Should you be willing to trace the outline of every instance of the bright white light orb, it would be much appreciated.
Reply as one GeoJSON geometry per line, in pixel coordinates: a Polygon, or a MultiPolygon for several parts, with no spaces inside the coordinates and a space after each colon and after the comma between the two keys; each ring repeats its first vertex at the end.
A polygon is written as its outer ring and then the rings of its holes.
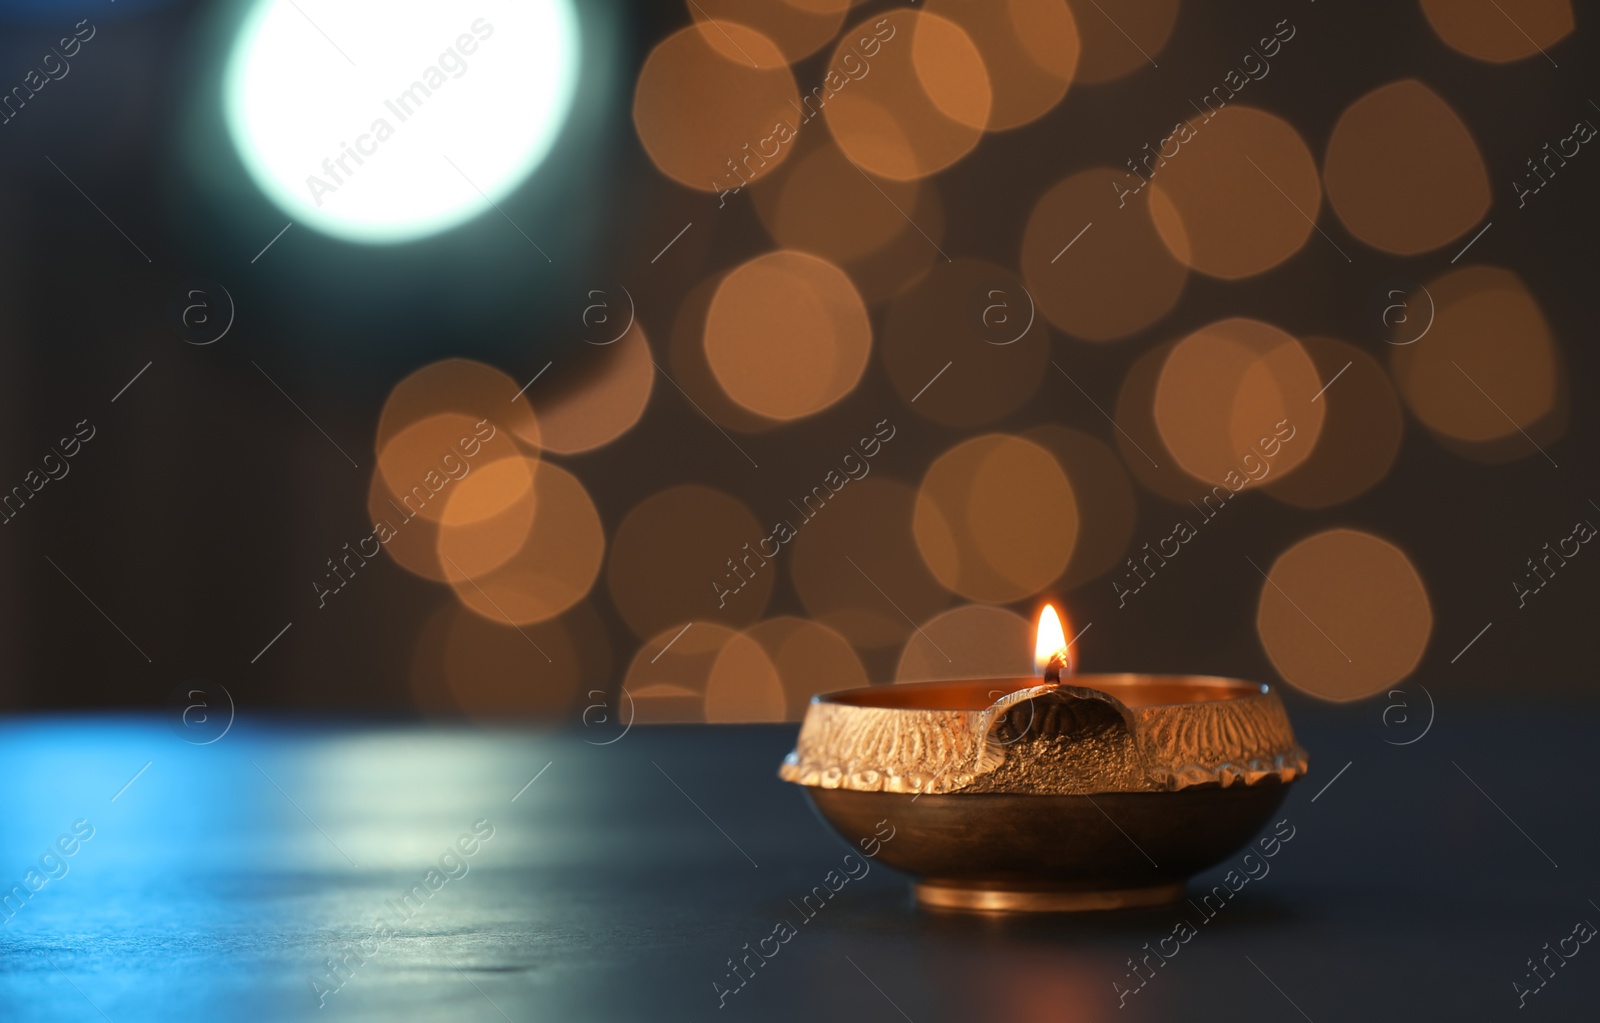
{"type": "Polygon", "coordinates": [[[225,72],[224,108],[228,130],[252,179],[293,221],[348,240],[374,243],[407,241],[443,231],[485,212],[518,186],[546,156],[569,112],[576,88],[580,46],[578,22],[570,0],[482,0],[466,6],[439,0],[259,0],[242,24],[225,72]]]}

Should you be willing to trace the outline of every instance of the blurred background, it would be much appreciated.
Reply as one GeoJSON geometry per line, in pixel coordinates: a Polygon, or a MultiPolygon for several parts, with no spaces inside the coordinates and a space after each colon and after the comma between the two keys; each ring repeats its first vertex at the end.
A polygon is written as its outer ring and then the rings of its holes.
{"type": "Polygon", "coordinates": [[[1592,58],[1569,0],[1423,0],[1387,5],[1149,0],[759,0],[487,2],[455,12],[350,3],[8,2],[0,15],[0,704],[10,709],[157,707],[200,680],[226,687],[242,712],[329,711],[501,720],[763,721],[797,719],[812,692],[908,679],[1031,672],[1033,619],[1046,600],[1063,608],[1081,670],[1218,673],[1286,684],[1294,699],[1364,700],[1414,677],[1443,703],[1515,693],[1555,703],[1593,700],[1585,626],[1600,572],[1584,548],[1600,517],[1589,406],[1597,174],[1592,58]]]}

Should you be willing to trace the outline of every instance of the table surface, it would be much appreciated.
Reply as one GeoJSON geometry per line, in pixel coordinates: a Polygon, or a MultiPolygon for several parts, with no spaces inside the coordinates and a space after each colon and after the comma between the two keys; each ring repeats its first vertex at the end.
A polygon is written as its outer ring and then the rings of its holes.
{"type": "MultiPolygon", "coordinates": [[[[1600,922],[1595,803],[1588,790],[1592,724],[1583,714],[1524,711],[1443,715],[1420,740],[1378,720],[1381,708],[1296,705],[1291,712],[1313,766],[1278,813],[1295,832],[1261,875],[1206,922],[1187,906],[1058,917],[1005,918],[919,911],[903,876],[876,865],[807,920],[794,908],[851,850],[814,815],[802,790],[774,777],[795,727],[637,727],[624,734],[515,732],[400,725],[239,723],[218,742],[198,747],[150,718],[14,719],[0,723],[0,773],[7,799],[0,836],[0,1020],[679,1020],[1295,1020],[1520,1018],[1515,984],[1536,988],[1527,959],[1545,956],[1582,921],[1600,922]],[[783,922],[797,932],[720,1006],[716,985],[731,989],[730,964],[783,922]],[[1187,918],[1197,930],[1131,994],[1130,964],[1187,918]],[[444,855],[483,821],[478,841],[471,856],[444,855]],[[365,941],[336,981],[327,966],[365,941]],[[409,919],[392,908],[420,885],[409,919]]],[[[1600,991],[1600,951],[1569,940],[1528,1002],[1528,1018],[1593,1019],[1600,991]]],[[[1217,882],[1230,863],[1197,881],[1192,890],[1217,882]]]]}

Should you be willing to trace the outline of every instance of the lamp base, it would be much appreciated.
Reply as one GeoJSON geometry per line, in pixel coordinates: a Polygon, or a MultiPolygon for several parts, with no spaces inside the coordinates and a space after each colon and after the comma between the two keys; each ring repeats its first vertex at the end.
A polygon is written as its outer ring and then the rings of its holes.
{"type": "Polygon", "coordinates": [[[1169,904],[1183,899],[1186,888],[1181,882],[1144,887],[1100,890],[1034,888],[1019,889],[920,882],[915,887],[919,904],[930,908],[979,912],[1077,912],[1145,907],[1169,904]]]}

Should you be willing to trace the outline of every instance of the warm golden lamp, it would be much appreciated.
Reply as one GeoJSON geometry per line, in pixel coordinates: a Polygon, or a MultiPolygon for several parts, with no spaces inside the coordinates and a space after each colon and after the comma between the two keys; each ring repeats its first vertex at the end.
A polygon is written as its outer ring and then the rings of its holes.
{"type": "Polygon", "coordinates": [[[1307,765],[1277,694],[1265,685],[1217,677],[1119,674],[1074,675],[1070,641],[1055,607],[1044,606],[1036,633],[1035,665],[1042,678],[982,678],[874,686],[813,697],[793,751],[779,770],[781,778],[805,786],[821,814],[851,843],[892,825],[893,839],[880,843],[879,859],[916,877],[917,899],[927,907],[992,911],[1068,911],[1152,905],[1181,899],[1187,878],[1224,860],[1264,825],[1307,765]]]}

